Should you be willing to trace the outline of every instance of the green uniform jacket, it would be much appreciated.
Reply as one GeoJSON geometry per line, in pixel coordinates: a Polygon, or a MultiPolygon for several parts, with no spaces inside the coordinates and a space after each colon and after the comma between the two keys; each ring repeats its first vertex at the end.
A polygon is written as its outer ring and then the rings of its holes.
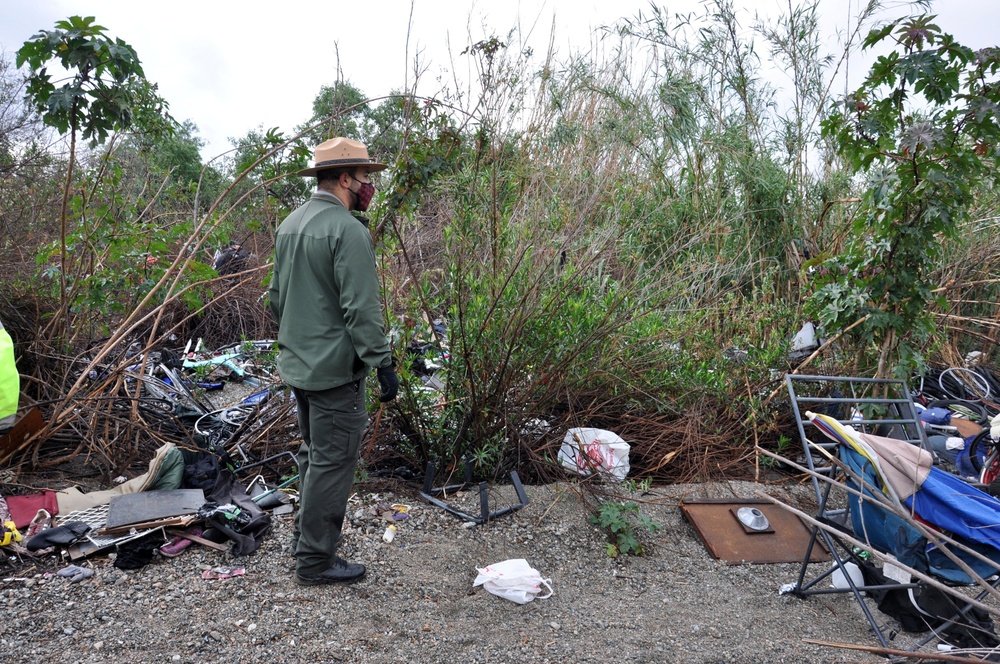
{"type": "Polygon", "coordinates": [[[310,200],[290,214],[279,226],[275,242],[274,273],[269,289],[270,307],[278,322],[278,370],[285,383],[300,389],[318,391],[337,387],[365,377],[371,368],[391,365],[390,345],[385,333],[379,299],[379,284],[371,235],[366,225],[350,213],[336,197],[318,190],[310,200]]]}

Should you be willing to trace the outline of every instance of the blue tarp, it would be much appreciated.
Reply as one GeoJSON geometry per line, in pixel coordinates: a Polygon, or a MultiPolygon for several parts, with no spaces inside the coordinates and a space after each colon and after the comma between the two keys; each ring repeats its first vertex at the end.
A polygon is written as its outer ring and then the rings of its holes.
{"type": "MultiPolygon", "coordinates": [[[[904,502],[920,519],[950,533],[958,541],[1000,564],[1000,500],[933,466],[919,489],[904,502]]],[[[892,553],[904,564],[954,583],[967,584],[973,580],[905,520],[876,503],[871,490],[866,488],[865,493],[872,499],[863,501],[851,494],[849,500],[852,525],[859,539],[865,540],[878,549],[892,553]]],[[[869,461],[851,447],[843,445],[839,448],[841,459],[870,486],[880,486],[875,469],[869,461]]],[[[996,574],[995,568],[955,549],[954,553],[983,578],[996,574]]],[[[856,482],[847,483],[858,489],[856,482]]]]}

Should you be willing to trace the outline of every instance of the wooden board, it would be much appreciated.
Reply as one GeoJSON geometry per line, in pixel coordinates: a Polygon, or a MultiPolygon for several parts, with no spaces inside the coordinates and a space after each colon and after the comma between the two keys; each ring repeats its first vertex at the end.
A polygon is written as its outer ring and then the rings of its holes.
{"type": "Polygon", "coordinates": [[[11,430],[0,437],[0,460],[4,460],[9,456],[17,452],[24,441],[30,436],[43,428],[44,422],[40,409],[36,407],[30,409],[27,413],[17,420],[11,430]]]}
{"type": "MultiPolygon", "coordinates": [[[[681,511],[695,529],[713,558],[732,564],[753,563],[787,563],[800,562],[804,559],[810,536],[810,531],[797,516],[767,501],[698,500],[682,502],[681,511]],[[738,508],[748,506],[756,507],[765,515],[771,527],[768,532],[749,532],[740,522],[735,514],[738,508]]],[[[828,553],[817,543],[810,554],[810,562],[822,562],[830,560],[828,553]]]]}
{"type": "Polygon", "coordinates": [[[113,527],[104,527],[98,532],[102,535],[111,536],[125,534],[135,530],[137,531],[171,527],[186,527],[191,525],[196,519],[196,515],[192,514],[170,517],[148,521],[145,521],[113,527]]]}
{"type": "Polygon", "coordinates": [[[145,523],[176,516],[196,514],[205,503],[204,494],[201,489],[179,489],[175,490],[148,491],[116,496],[111,499],[107,522],[104,526],[110,531],[131,524],[145,523]]]}

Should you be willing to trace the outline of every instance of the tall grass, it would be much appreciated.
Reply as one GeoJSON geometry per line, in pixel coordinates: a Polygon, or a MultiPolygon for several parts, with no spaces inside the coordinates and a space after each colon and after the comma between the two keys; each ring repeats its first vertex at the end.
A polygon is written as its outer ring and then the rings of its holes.
{"type": "MultiPolygon", "coordinates": [[[[563,433],[570,425],[612,428],[632,444],[636,473],[676,481],[745,470],[755,442],[779,444],[781,413],[764,403],[788,363],[789,339],[802,323],[802,299],[809,289],[809,267],[824,255],[837,252],[851,220],[852,185],[830,147],[818,137],[818,123],[834,99],[833,82],[879,7],[875,1],[861,8],[841,53],[824,54],[819,41],[815,2],[796,5],[772,24],[760,24],[725,0],[715,0],[699,15],[678,19],[655,7],[595,36],[590,52],[561,55],[551,49],[537,62],[513,32],[501,38],[485,34],[457,57],[470,58],[477,78],[460,92],[454,85],[433,100],[401,96],[370,113],[372,153],[392,161],[373,214],[388,316],[404,378],[402,396],[374,418],[372,455],[395,455],[417,467],[431,460],[455,471],[467,457],[482,477],[496,477],[515,467],[533,478],[550,479],[563,433]],[[412,340],[445,348],[451,357],[435,376],[441,389],[426,389],[405,351],[412,340]],[[789,75],[775,81],[774,66],[789,75]]],[[[197,253],[222,234],[257,231],[265,270],[269,231],[306,192],[297,180],[283,178],[303,157],[302,147],[271,133],[247,138],[234,161],[249,170],[205,213],[183,205],[180,197],[160,197],[162,219],[192,219],[185,233],[176,221],[175,245],[197,253]]],[[[953,248],[941,280],[984,281],[997,262],[992,195],[984,196],[976,242],[953,248]]],[[[1000,323],[989,300],[993,289],[960,290],[942,312],[943,328],[983,342],[995,340],[1000,323]]],[[[260,321],[252,330],[268,329],[255,273],[244,286],[208,300],[227,315],[260,321]]],[[[866,350],[841,347],[839,355],[824,355],[823,371],[865,372],[866,350]]],[[[201,278],[179,257],[150,287],[172,292],[201,278]]],[[[98,200],[135,200],[134,176],[123,163],[122,187],[106,186],[98,200]]],[[[313,126],[343,126],[336,103],[329,118],[312,117],[313,126]]],[[[94,307],[110,315],[93,323],[107,325],[136,318],[94,307]]],[[[139,288],[130,302],[156,307],[139,288]]]]}
{"type": "MultiPolygon", "coordinates": [[[[772,370],[784,370],[788,338],[799,326],[799,269],[823,205],[818,184],[807,165],[816,146],[816,120],[827,94],[812,12],[800,9],[776,28],[744,31],[731,4],[719,2],[695,24],[673,26],[662,13],[626,22],[604,36],[603,48],[561,62],[550,52],[539,70],[530,70],[518,45],[493,38],[477,44],[483,97],[470,111],[473,131],[453,172],[424,194],[425,207],[441,217],[432,282],[400,277],[394,281],[407,320],[446,318],[451,356],[443,392],[428,406],[425,393],[413,391],[394,415],[398,447],[418,459],[457,464],[463,455],[473,458],[483,473],[498,473],[529,461],[543,475],[568,425],[626,428],[641,447],[696,410],[713,432],[735,433],[736,457],[753,435],[749,429],[731,426],[746,419],[755,397],[772,378],[772,370]],[[761,37],[795,69],[793,106],[779,115],[773,87],[764,80],[753,37],[761,37]]],[[[426,252],[425,227],[416,216],[400,238],[406,253],[426,252]]],[[[656,470],[662,474],[709,467],[700,461],[656,470]]]]}

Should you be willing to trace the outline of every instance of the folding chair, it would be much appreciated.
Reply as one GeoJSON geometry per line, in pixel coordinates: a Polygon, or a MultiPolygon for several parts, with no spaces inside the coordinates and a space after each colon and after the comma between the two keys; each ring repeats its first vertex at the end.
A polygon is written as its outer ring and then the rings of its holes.
{"type": "MultiPolygon", "coordinates": [[[[881,645],[887,649],[894,634],[886,631],[861,593],[880,598],[903,591],[911,598],[932,585],[914,576],[881,573],[903,568],[887,564],[881,572],[863,558],[870,551],[878,559],[891,557],[926,577],[951,586],[973,583],[963,564],[981,578],[991,577],[994,588],[1000,581],[995,575],[1000,566],[1000,502],[931,464],[933,456],[904,380],[786,375],[786,383],[818,504],[811,536],[793,593],[800,597],[832,593],[852,593],[881,645]],[[808,561],[817,542],[829,551],[833,565],[817,573],[808,561]],[[933,527],[962,532],[951,537],[962,546],[949,545],[912,518],[916,516],[933,527]],[[935,491],[954,503],[949,514],[939,513],[932,505],[935,491]],[[966,512],[976,513],[977,522],[969,531],[949,526],[962,526],[966,512]],[[887,479],[900,466],[900,489],[893,488],[887,479]],[[912,457],[916,466],[901,462],[912,457]]],[[[911,647],[919,649],[962,623],[980,627],[976,605],[991,592],[985,588],[971,601],[958,601],[946,618],[925,623],[930,634],[911,647]]]]}

